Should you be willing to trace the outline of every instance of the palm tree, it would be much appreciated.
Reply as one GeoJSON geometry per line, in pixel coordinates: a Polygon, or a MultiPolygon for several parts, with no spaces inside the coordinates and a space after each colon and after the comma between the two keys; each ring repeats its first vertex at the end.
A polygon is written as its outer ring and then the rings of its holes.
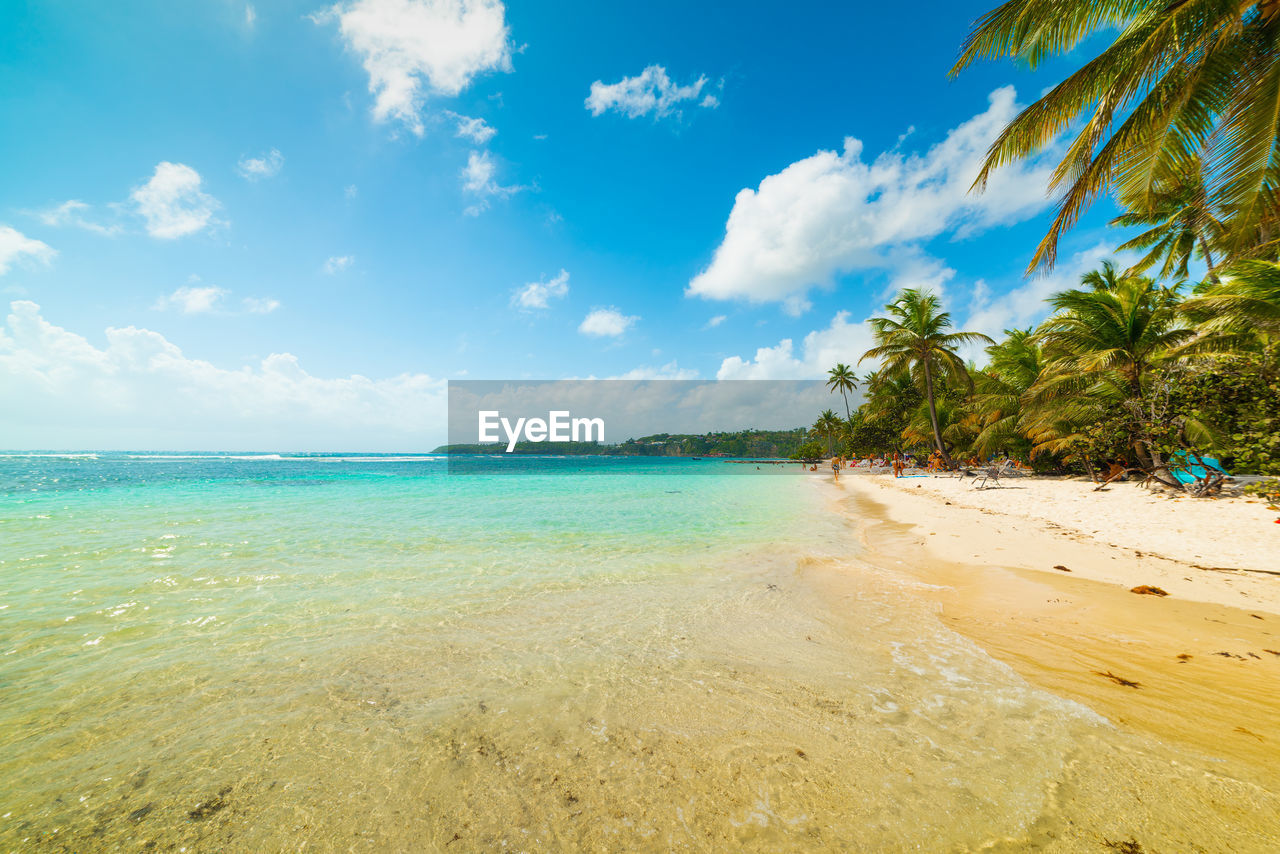
{"type": "Polygon", "coordinates": [[[1182,309],[1191,316],[1203,317],[1202,328],[1213,330],[1246,330],[1280,336],[1280,264],[1258,260],[1249,260],[1236,263],[1225,271],[1223,281],[1198,293],[1183,303],[1182,309]]]}
{"type": "Polygon", "coordinates": [[[1261,350],[1264,364],[1272,370],[1280,343],[1280,264],[1257,260],[1239,261],[1225,270],[1223,280],[1200,290],[1181,305],[1183,313],[1197,323],[1200,336],[1184,348],[1188,353],[1254,351],[1261,350]]]}
{"type": "Polygon", "coordinates": [[[1208,280],[1217,281],[1210,241],[1219,239],[1223,229],[1210,206],[1203,178],[1202,164],[1197,160],[1193,167],[1156,180],[1146,197],[1132,200],[1129,211],[1111,220],[1111,225],[1124,227],[1149,226],[1147,230],[1120,245],[1117,250],[1142,249],[1150,251],[1127,272],[1133,274],[1144,272],[1163,258],[1158,278],[1184,282],[1189,276],[1189,262],[1196,253],[1206,262],[1208,280]]]}
{"type": "Polygon", "coordinates": [[[894,452],[902,451],[903,433],[923,398],[909,373],[889,374],[882,372],[870,372],[862,379],[868,396],[857,412],[863,415],[872,432],[887,440],[874,450],[884,450],[884,444],[891,445],[894,452]]]}
{"type": "Polygon", "coordinates": [[[870,358],[883,360],[883,372],[887,374],[910,374],[921,381],[929,412],[935,446],[945,461],[950,465],[951,459],[944,445],[938,422],[935,383],[948,378],[958,380],[971,387],[972,381],[963,360],[956,352],[956,348],[964,344],[980,341],[995,344],[988,336],[974,332],[946,332],[953,326],[950,314],[942,311],[938,297],[930,292],[906,288],[885,309],[889,316],[872,318],[870,322],[877,346],[865,352],[860,361],[870,358]]]}
{"type": "Polygon", "coordinates": [[[829,454],[833,453],[833,438],[844,423],[833,410],[828,409],[822,412],[811,429],[811,433],[820,436],[825,435],[827,438],[829,454]]]}
{"type": "MultiPolygon", "coordinates": [[[[1049,302],[1057,311],[1040,326],[1036,338],[1051,359],[1029,397],[1038,405],[1049,409],[1062,405],[1094,411],[1104,401],[1133,410],[1140,408],[1146,394],[1146,385],[1152,370],[1174,357],[1173,351],[1196,333],[1181,323],[1176,291],[1160,287],[1146,277],[1127,276],[1110,289],[1070,290],[1053,295],[1049,302]]],[[[1153,460],[1143,440],[1134,439],[1134,452],[1145,469],[1153,471],[1153,460]]]]}
{"type": "Polygon", "coordinates": [[[1023,442],[1025,414],[1023,398],[1040,378],[1044,368],[1043,354],[1030,329],[1006,330],[1004,340],[987,348],[988,362],[984,370],[973,372],[975,392],[967,405],[967,420],[976,432],[973,442],[974,450],[983,455],[1015,443],[1023,442]]]}
{"type": "Polygon", "coordinates": [[[1143,212],[1151,208],[1160,177],[1186,170],[1202,159],[1211,182],[1205,191],[1211,208],[1224,212],[1231,259],[1259,244],[1276,241],[1280,212],[1277,203],[1280,174],[1277,147],[1280,107],[1280,0],[1009,0],[977,21],[950,73],[954,75],[981,58],[1013,57],[1034,68],[1051,56],[1066,53],[1097,32],[1115,33],[1111,45],[1020,113],[991,145],[974,186],[982,189],[995,168],[1038,152],[1067,130],[1075,136],[1051,177],[1051,189],[1062,192],[1056,216],[1027,269],[1054,263],[1059,236],[1078,219],[1097,195],[1113,189],[1143,212]]]}
{"type": "Polygon", "coordinates": [[[1103,260],[1099,269],[1087,271],[1081,277],[1081,284],[1097,291],[1114,291],[1120,284],[1123,279],[1130,275],[1128,272],[1119,272],[1113,262],[1109,260],[1103,260]]]}
{"type": "Polygon", "coordinates": [[[846,410],[846,420],[852,417],[849,408],[847,394],[858,388],[858,382],[852,368],[843,363],[839,363],[828,371],[828,380],[826,385],[832,393],[839,391],[844,399],[846,410]]]}

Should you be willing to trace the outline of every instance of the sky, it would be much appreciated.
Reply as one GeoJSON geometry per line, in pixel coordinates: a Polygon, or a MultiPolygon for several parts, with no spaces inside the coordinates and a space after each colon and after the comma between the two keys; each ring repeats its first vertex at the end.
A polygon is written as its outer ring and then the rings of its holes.
{"type": "Polygon", "coordinates": [[[466,379],[816,379],[838,361],[855,363],[872,342],[865,323],[903,286],[937,290],[960,327],[993,334],[1042,319],[1045,295],[1072,285],[1125,238],[1105,224],[1116,211],[1102,200],[1063,241],[1056,269],[1029,279],[1022,274],[1052,214],[1047,181],[1058,147],[997,172],[984,194],[969,191],[987,145],[1015,113],[1089,57],[1089,44],[1032,72],[1008,62],[980,64],[951,80],[947,73],[970,26],[992,0],[915,4],[501,2],[497,0],[195,0],[183,2],[5,1],[0,7],[0,449],[92,449],[425,451],[444,441],[446,381],[466,379]]]}

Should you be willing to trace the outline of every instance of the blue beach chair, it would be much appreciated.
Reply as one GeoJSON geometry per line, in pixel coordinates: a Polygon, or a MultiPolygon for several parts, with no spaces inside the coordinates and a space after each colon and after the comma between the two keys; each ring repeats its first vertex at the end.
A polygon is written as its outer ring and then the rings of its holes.
{"type": "Polygon", "coordinates": [[[1179,451],[1171,457],[1169,471],[1186,491],[1199,495],[1205,495],[1219,490],[1223,482],[1229,477],[1229,473],[1224,469],[1218,459],[1206,456],[1197,457],[1198,462],[1193,461],[1186,451],[1179,451]]]}

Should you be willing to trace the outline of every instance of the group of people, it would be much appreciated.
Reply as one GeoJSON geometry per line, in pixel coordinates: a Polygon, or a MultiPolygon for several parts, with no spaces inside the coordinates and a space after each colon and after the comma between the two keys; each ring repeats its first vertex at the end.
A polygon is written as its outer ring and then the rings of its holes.
{"type": "MultiPolygon", "coordinates": [[[[905,469],[916,466],[917,462],[914,456],[895,452],[890,459],[886,456],[878,457],[870,457],[860,461],[858,457],[854,456],[846,460],[843,456],[834,456],[830,462],[833,478],[838,482],[841,469],[853,469],[865,463],[870,471],[879,468],[891,467],[895,477],[901,477],[905,469]]],[[[811,463],[808,470],[817,472],[817,466],[811,463]]]]}
{"type": "MultiPolygon", "coordinates": [[[[830,463],[834,479],[838,481],[840,471],[847,468],[852,469],[864,464],[872,471],[879,468],[889,468],[895,477],[903,477],[905,470],[922,466],[915,454],[894,452],[893,454],[867,458],[860,460],[856,455],[847,459],[842,456],[835,456],[830,463]]],[[[930,472],[950,471],[954,464],[949,464],[942,454],[936,450],[931,452],[923,465],[924,470],[930,472]]],[[[967,466],[976,467],[983,465],[975,456],[963,464],[967,466]]],[[[1030,467],[1023,463],[1014,461],[1012,464],[1020,470],[1030,471],[1030,467]]],[[[817,472],[819,466],[815,464],[808,464],[809,471],[817,472]]]]}

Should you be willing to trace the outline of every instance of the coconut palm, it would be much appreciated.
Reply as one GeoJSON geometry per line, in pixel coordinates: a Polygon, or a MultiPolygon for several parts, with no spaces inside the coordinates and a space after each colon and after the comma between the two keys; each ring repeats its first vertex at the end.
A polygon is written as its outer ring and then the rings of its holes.
{"type": "Polygon", "coordinates": [[[833,453],[833,443],[834,437],[842,428],[844,423],[833,410],[828,409],[822,412],[810,431],[814,436],[826,436],[828,445],[828,454],[833,453]]]}
{"type": "Polygon", "coordinates": [[[984,369],[972,372],[976,390],[966,406],[968,427],[976,432],[973,442],[974,450],[984,456],[1000,448],[1023,442],[1024,397],[1040,378],[1044,368],[1043,354],[1030,329],[1006,330],[1004,340],[987,348],[988,362],[984,369]]]}
{"type": "Polygon", "coordinates": [[[1198,293],[1182,305],[1183,311],[1202,320],[1202,327],[1211,330],[1247,330],[1280,336],[1280,264],[1257,260],[1238,262],[1225,271],[1223,281],[1198,293]]]}
{"type": "Polygon", "coordinates": [[[1198,337],[1182,349],[1190,354],[1233,352],[1259,352],[1268,370],[1276,370],[1280,347],[1280,264],[1257,260],[1240,261],[1225,269],[1222,281],[1197,290],[1196,294],[1181,305],[1183,313],[1197,323],[1198,337]]]}
{"type": "Polygon", "coordinates": [[[1118,270],[1111,260],[1103,260],[1099,269],[1087,271],[1081,275],[1081,284],[1097,291],[1113,291],[1118,287],[1123,279],[1130,274],[1118,270]]]}
{"type": "Polygon", "coordinates": [[[858,381],[852,368],[843,363],[838,363],[835,367],[828,371],[828,379],[826,383],[827,388],[833,393],[837,391],[842,394],[846,408],[846,419],[852,418],[848,403],[848,393],[858,388],[858,381]]]}
{"type": "Polygon", "coordinates": [[[992,144],[974,186],[984,188],[994,168],[1036,153],[1067,131],[1075,136],[1052,175],[1050,187],[1061,194],[1056,217],[1030,262],[1029,269],[1054,264],[1059,236],[1074,223],[1099,194],[1115,189],[1141,212],[1150,209],[1161,177],[1187,170],[1203,159],[1209,205],[1224,213],[1231,258],[1277,239],[1277,190],[1280,185],[1276,117],[1280,112],[1280,0],[1009,0],[977,21],[951,71],[953,76],[980,58],[1014,57],[1034,69],[1047,58],[1067,52],[1097,32],[1116,33],[1110,45],[1017,116],[992,144]]]}
{"type": "Polygon", "coordinates": [[[1223,230],[1210,205],[1203,178],[1202,167],[1198,160],[1192,167],[1154,181],[1151,190],[1146,196],[1132,200],[1129,211],[1113,219],[1110,225],[1123,227],[1148,226],[1146,230],[1117,247],[1118,250],[1140,249],[1149,251],[1128,272],[1132,274],[1144,272],[1163,259],[1158,278],[1180,282],[1189,278],[1189,262],[1197,253],[1207,266],[1207,279],[1217,282],[1211,242],[1219,239],[1223,230]]]}
{"type": "Polygon", "coordinates": [[[901,452],[903,444],[903,432],[922,399],[920,392],[909,373],[889,374],[882,372],[870,372],[862,380],[867,393],[866,400],[857,412],[863,414],[870,433],[876,437],[874,450],[881,451],[890,445],[893,451],[901,452]]]}
{"type": "Polygon", "coordinates": [[[937,382],[947,379],[956,380],[971,388],[973,383],[963,360],[955,351],[959,346],[974,342],[994,343],[988,336],[974,332],[947,332],[953,326],[950,314],[942,311],[938,296],[926,291],[905,288],[893,302],[885,306],[888,316],[870,319],[876,346],[865,352],[860,361],[870,358],[883,360],[882,372],[886,374],[909,374],[920,382],[928,407],[935,446],[948,465],[951,461],[943,440],[938,420],[935,387],[937,382]]]}
{"type": "MultiPolygon", "coordinates": [[[[1053,295],[1049,300],[1056,312],[1041,325],[1035,337],[1049,357],[1044,374],[1028,396],[1034,406],[1069,409],[1083,407],[1091,412],[1100,404],[1134,409],[1143,403],[1150,371],[1174,357],[1174,350],[1194,336],[1194,331],[1181,323],[1176,291],[1159,287],[1146,277],[1132,276],[1122,278],[1113,289],[1069,290],[1053,295]]],[[[1152,459],[1143,442],[1135,439],[1134,450],[1144,468],[1151,470],[1152,459]]],[[[1039,439],[1042,444],[1047,436],[1042,429],[1039,439]]]]}

